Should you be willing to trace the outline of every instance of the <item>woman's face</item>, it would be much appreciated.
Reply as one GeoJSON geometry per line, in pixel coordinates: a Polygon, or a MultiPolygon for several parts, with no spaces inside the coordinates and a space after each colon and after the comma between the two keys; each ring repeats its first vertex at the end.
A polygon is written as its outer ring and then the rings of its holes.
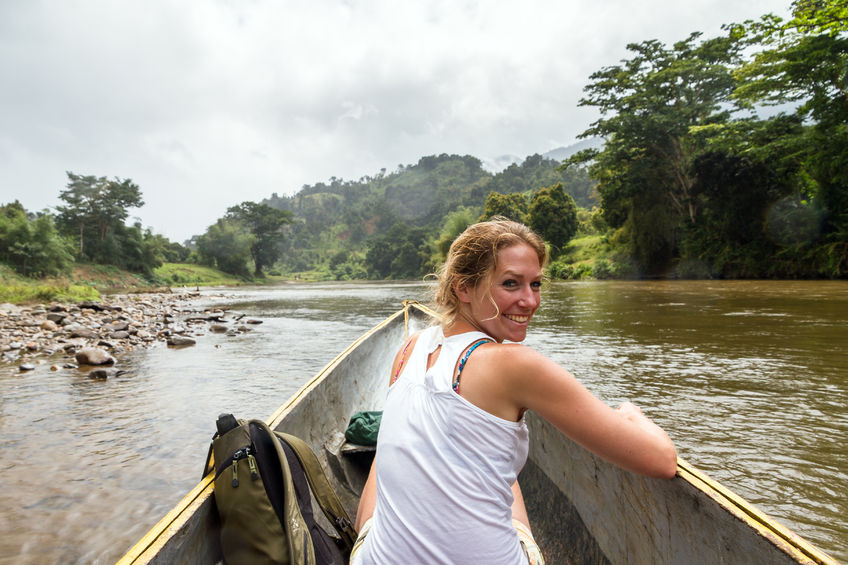
{"type": "Polygon", "coordinates": [[[463,304],[463,309],[477,327],[499,342],[506,340],[519,343],[525,339],[528,323],[539,306],[542,272],[537,254],[529,245],[521,243],[502,249],[498,254],[497,266],[493,272],[490,283],[485,278],[473,289],[457,289],[457,294],[463,304]]]}

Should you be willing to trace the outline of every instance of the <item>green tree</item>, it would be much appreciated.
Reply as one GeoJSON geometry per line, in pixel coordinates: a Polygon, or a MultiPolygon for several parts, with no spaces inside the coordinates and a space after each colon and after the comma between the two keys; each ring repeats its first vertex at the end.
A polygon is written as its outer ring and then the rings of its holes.
{"type": "Polygon", "coordinates": [[[373,275],[379,278],[404,279],[414,278],[421,275],[428,255],[424,230],[420,228],[413,228],[404,223],[398,223],[389,230],[385,235],[376,237],[369,241],[365,259],[366,266],[373,275]]]}
{"type": "Polygon", "coordinates": [[[535,231],[557,251],[562,250],[576,233],[578,228],[577,207],[571,195],[565,193],[562,183],[557,184],[540,190],[534,194],[529,211],[529,225],[535,231]]]}
{"type": "Polygon", "coordinates": [[[18,272],[26,276],[54,276],[66,272],[73,263],[73,248],[71,243],[61,236],[55,226],[52,215],[40,214],[31,219],[19,201],[0,207],[0,260],[9,264],[18,272]]]}
{"type": "Polygon", "coordinates": [[[116,235],[116,243],[122,250],[121,262],[115,263],[120,267],[132,271],[141,273],[151,279],[154,275],[154,269],[162,265],[165,259],[165,252],[170,243],[165,237],[159,234],[154,234],[149,228],[143,229],[141,223],[137,222],[131,227],[122,226],[116,235]]]}
{"type": "MultiPolygon", "coordinates": [[[[848,4],[843,0],[796,0],[792,5],[792,18],[786,21],[773,15],[763,16],[760,20],[732,26],[733,33],[744,40],[756,54],[736,72],[740,83],[733,96],[743,107],[754,109],[758,105],[792,105],[795,122],[804,125],[766,145],[770,152],[798,162],[797,197],[798,202],[810,200],[823,211],[823,261],[829,264],[832,274],[848,272],[848,4]]],[[[779,120],[786,121],[786,117],[782,114],[768,121],[779,120]]]]}
{"type": "Polygon", "coordinates": [[[211,225],[203,235],[199,237],[197,241],[198,253],[201,264],[212,266],[228,273],[243,277],[249,277],[248,263],[251,259],[251,249],[254,242],[253,236],[249,233],[237,222],[221,218],[215,224],[211,225]]]}
{"type": "Polygon", "coordinates": [[[456,238],[469,226],[475,222],[476,215],[472,209],[467,207],[461,207],[446,216],[443,225],[436,243],[436,247],[440,255],[441,260],[446,259],[448,253],[451,245],[456,238]]]}
{"type": "Polygon", "coordinates": [[[485,221],[496,216],[502,216],[521,223],[526,223],[529,210],[527,199],[523,193],[518,193],[502,194],[495,192],[490,192],[485,201],[483,214],[480,216],[479,221],[485,221]]]}
{"type": "Polygon", "coordinates": [[[283,227],[292,222],[293,214],[289,211],[276,209],[266,204],[245,201],[238,205],[228,208],[227,217],[242,223],[252,235],[252,241],[250,252],[254,265],[254,275],[258,277],[263,276],[263,268],[272,265],[280,257],[282,240],[284,240],[283,227]]]}
{"type": "Polygon", "coordinates": [[[59,197],[67,204],[57,207],[57,222],[63,232],[76,239],[78,256],[102,263],[114,263],[120,259],[121,250],[108,240],[109,236],[122,228],[129,214],[129,209],[143,206],[144,202],[139,187],[129,179],[117,179],[109,180],[105,177],[85,176],[67,172],[69,182],[59,197]]]}
{"type": "Polygon", "coordinates": [[[606,140],[603,149],[580,152],[568,161],[569,165],[591,161],[590,174],[597,181],[605,218],[612,228],[624,227],[633,233],[634,254],[641,259],[642,267],[648,274],[662,273],[674,256],[680,227],[684,223],[694,224],[698,214],[698,203],[691,193],[696,179],[692,166],[697,155],[704,150],[703,139],[692,134],[693,127],[726,122],[731,115],[723,106],[735,84],[731,72],[738,57],[739,44],[732,35],[701,41],[699,33],[693,33],[685,40],[676,43],[670,48],[655,40],[627,45],[633,56],[618,65],[607,67],[593,74],[580,105],[596,106],[603,115],[581,137],[599,136],[606,140]]]}

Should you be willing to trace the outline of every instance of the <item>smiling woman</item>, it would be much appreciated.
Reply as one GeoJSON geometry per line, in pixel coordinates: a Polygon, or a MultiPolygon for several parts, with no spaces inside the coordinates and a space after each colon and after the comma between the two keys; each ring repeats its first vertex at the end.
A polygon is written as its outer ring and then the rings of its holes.
{"type": "Polygon", "coordinates": [[[562,433],[612,463],[649,477],[672,478],[677,470],[676,450],[667,435],[630,402],[615,410],[600,401],[564,369],[546,357],[522,345],[529,323],[539,306],[542,271],[546,258],[543,240],[524,225],[498,218],[471,226],[454,241],[441,274],[435,302],[445,315],[440,324],[412,336],[397,354],[392,371],[391,387],[386,399],[375,461],[363,490],[357,514],[358,541],[351,562],[355,565],[391,562],[535,564],[544,562],[533,538],[521,490],[516,480],[528,457],[529,437],[524,415],[529,408],[555,426],[562,433]]]}
{"type": "Polygon", "coordinates": [[[455,290],[458,297],[470,314],[464,317],[471,325],[493,337],[499,344],[504,341],[521,342],[526,336],[527,324],[540,305],[540,297],[542,270],[538,256],[530,246],[525,244],[516,244],[502,250],[498,255],[498,263],[491,275],[491,282],[489,288],[481,290],[481,284],[472,288],[463,287],[455,290]]]}

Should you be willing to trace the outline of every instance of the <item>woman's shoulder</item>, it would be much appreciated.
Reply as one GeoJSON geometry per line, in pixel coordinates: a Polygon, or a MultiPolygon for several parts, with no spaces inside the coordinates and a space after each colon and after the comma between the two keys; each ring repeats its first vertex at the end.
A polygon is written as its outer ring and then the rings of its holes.
{"type": "Polygon", "coordinates": [[[554,364],[551,360],[531,347],[518,343],[507,343],[487,342],[478,347],[477,362],[499,373],[514,373],[520,375],[526,375],[528,371],[533,371],[544,366],[554,364]]]}

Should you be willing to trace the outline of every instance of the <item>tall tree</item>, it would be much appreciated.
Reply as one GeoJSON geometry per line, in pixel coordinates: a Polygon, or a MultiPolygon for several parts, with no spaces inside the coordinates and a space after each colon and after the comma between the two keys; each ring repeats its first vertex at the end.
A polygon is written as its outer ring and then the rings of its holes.
{"type": "Polygon", "coordinates": [[[110,262],[116,259],[109,251],[105,243],[110,234],[123,227],[131,208],[142,207],[144,203],[139,187],[129,179],[122,180],[117,177],[111,181],[105,177],[79,175],[67,171],[69,181],[65,189],[60,194],[59,198],[67,204],[57,207],[57,221],[62,230],[76,239],[78,256],[97,261],[110,262]]]}
{"type": "Polygon", "coordinates": [[[580,105],[597,107],[602,115],[581,137],[599,136],[605,139],[604,149],[582,151],[567,162],[573,164],[591,161],[590,175],[597,180],[606,219],[613,228],[625,226],[638,236],[633,238],[636,255],[643,258],[643,268],[653,274],[664,269],[673,256],[680,223],[695,223],[698,213],[697,203],[692,194],[695,178],[692,167],[695,158],[703,148],[700,138],[692,135],[692,128],[727,121],[730,113],[721,106],[735,86],[730,67],[738,60],[738,43],[733,35],[700,41],[701,33],[694,33],[669,48],[655,40],[627,45],[633,56],[618,65],[607,67],[593,74],[580,105]]]}
{"type": "Polygon", "coordinates": [[[809,193],[799,195],[803,199],[812,198],[824,211],[824,229],[832,251],[840,256],[830,258],[848,271],[848,4],[843,0],[796,0],[792,5],[792,18],[785,21],[773,15],[731,27],[732,31],[755,50],[755,56],[736,73],[741,82],[734,94],[737,101],[745,107],[752,108],[759,104],[774,105],[792,105],[795,119],[808,126],[779,140],[783,147],[791,146],[793,157],[801,164],[798,184],[809,193]]]}
{"type": "Polygon", "coordinates": [[[203,235],[198,238],[197,245],[201,263],[216,267],[222,271],[244,277],[249,277],[248,263],[251,257],[251,249],[254,242],[252,237],[239,223],[229,219],[219,218],[215,224],[211,225],[203,235]]]}
{"type": "Polygon", "coordinates": [[[254,265],[254,274],[259,277],[263,276],[263,269],[273,264],[279,257],[281,253],[280,245],[284,237],[283,227],[292,222],[293,214],[289,211],[276,209],[266,204],[245,201],[238,205],[228,208],[227,217],[235,220],[243,224],[253,237],[250,252],[254,265]]]}

